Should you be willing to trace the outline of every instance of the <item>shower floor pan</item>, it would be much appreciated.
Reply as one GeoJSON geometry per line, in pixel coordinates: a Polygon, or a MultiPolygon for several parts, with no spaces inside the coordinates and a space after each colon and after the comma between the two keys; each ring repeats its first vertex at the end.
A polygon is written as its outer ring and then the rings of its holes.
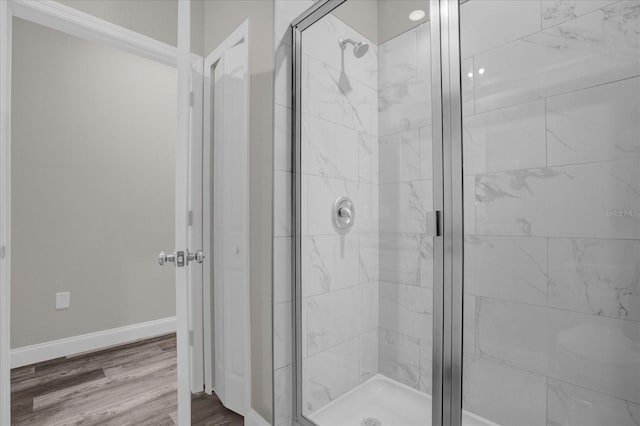
{"type": "MultiPolygon", "coordinates": [[[[378,374],[334,401],[309,416],[309,418],[319,426],[431,426],[431,396],[404,385],[382,375],[378,374]]],[[[473,414],[463,411],[463,426],[500,426],[473,414]]]]}

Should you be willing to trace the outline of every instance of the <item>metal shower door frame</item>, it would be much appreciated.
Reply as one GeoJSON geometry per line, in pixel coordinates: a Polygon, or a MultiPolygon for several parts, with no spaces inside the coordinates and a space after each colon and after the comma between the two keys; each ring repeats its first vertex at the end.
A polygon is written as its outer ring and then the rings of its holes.
{"type": "MultiPolygon", "coordinates": [[[[431,21],[431,56],[433,148],[433,209],[440,212],[439,231],[433,238],[433,263],[434,273],[433,298],[432,425],[461,426],[462,416],[463,243],[462,130],[459,19],[459,0],[429,0],[431,21]]],[[[292,206],[292,277],[293,373],[293,423],[302,426],[317,426],[303,415],[302,396],[302,267],[301,263],[302,228],[302,175],[301,171],[302,111],[302,32],[348,0],[320,0],[291,23],[292,69],[292,206]]]]}

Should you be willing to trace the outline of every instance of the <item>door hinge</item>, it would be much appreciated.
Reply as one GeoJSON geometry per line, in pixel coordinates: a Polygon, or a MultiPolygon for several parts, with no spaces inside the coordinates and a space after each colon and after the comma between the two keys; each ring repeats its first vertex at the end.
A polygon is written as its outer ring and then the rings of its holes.
{"type": "Polygon", "coordinates": [[[194,106],[195,100],[194,102],[195,95],[193,91],[192,90],[189,94],[189,98],[190,106],[194,106]]]}
{"type": "Polygon", "coordinates": [[[187,225],[189,226],[193,226],[193,211],[189,210],[188,212],[187,219],[187,225]]]}

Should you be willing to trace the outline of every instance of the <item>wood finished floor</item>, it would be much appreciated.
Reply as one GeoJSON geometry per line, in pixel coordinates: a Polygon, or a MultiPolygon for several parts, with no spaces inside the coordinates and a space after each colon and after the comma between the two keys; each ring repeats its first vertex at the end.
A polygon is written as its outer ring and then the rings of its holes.
{"type": "MultiPolygon", "coordinates": [[[[63,425],[164,426],[175,425],[177,406],[176,375],[176,346],[175,335],[169,335],[107,350],[66,358],[61,358],[12,370],[11,379],[12,403],[12,425],[46,426],[63,425]]],[[[216,396],[202,395],[192,397],[192,426],[239,426],[244,424],[242,417],[224,407],[216,396]]]]}

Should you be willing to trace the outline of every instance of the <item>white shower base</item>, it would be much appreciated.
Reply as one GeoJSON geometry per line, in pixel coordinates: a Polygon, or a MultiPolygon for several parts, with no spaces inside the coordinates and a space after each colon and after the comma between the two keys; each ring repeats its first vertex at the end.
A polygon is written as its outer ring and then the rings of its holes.
{"type": "MultiPolygon", "coordinates": [[[[378,426],[431,426],[431,396],[404,385],[382,375],[378,374],[309,416],[309,418],[319,426],[366,426],[365,419],[375,419],[379,421],[378,426]]],[[[463,426],[497,426],[499,425],[467,412],[463,412],[463,426]]],[[[377,423],[369,422],[373,425],[377,423]]]]}

